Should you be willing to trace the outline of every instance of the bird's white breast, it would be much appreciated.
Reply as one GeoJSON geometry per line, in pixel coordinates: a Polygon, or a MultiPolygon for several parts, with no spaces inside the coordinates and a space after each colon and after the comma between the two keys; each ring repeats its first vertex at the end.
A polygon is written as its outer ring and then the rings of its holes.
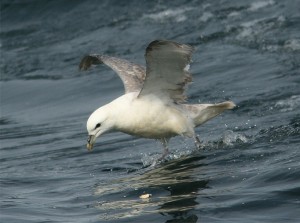
{"type": "Polygon", "coordinates": [[[112,102],[113,118],[115,121],[115,129],[133,135],[149,138],[156,138],[171,137],[177,135],[184,135],[191,136],[193,133],[193,127],[189,118],[180,112],[175,106],[169,105],[155,96],[150,95],[146,97],[137,98],[137,93],[130,93],[122,96],[112,102]]]}

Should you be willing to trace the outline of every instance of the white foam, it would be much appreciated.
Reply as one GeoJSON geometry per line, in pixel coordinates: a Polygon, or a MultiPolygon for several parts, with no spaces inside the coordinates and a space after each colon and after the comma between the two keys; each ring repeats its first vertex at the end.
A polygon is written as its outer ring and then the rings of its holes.
{"type": "Polygon", "coordinates": [[[277,102],[276,101],[275,108],[277,108],[282,112],[292,111],[298,109],[299,109],[300,105],[300,95],[294,95],[287,99],[281,100],[277,102]]]}
{"type": "Polygon", "coordinates": [[[239,12],[233,11],[235,12],[230,12],[232,13],[228,14],[228,17],[234,17],[239,16],[242,14],[239,12]]]}
{"type": "Polygon", "coordinates": [[[200,18],[199,17],[199,21],[204,22],[206,22],[215,16],[210,12],[204,12],[200,18]]]}
{"type": "Polygon", "coordinates": [[[190,7],[184,7],[186,8],[174,9],[169,9],[156,13],[148,14],[143,16],[143,18],[148,18],[157,21],[163,21],[169,19],[173,19],[177,22],[182,22],[186,20],[187,18],[185,14],[188,10],[189,11],[193,9],[190,7]]]}
{"type": "Polygon", "coordinates": [[[272,0],[268,0],[266,1],[262,1],[254,2],[251,4],[249,9],[247,10],[252,11],[256,11],[267,6],[273,5],[276,3],[272,0]]]}
{"type": "Polygon", "coordinates": [[[293,51],[297,51],[300,50],[300,39],[293,39],[285,41],[284,46],[285,49],[293,51]]]}

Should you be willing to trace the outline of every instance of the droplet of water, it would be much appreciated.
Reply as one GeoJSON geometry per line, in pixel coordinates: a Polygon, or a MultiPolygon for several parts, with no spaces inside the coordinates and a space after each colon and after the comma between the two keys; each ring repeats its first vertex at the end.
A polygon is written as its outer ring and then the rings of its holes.
{"type": "Polygon", "coordinates": [[[233,131],[229,130],[228,130],[224,133],[222,142],[226,145],[232,145],[237,142],[241,142],[244,143],[248,142],[248,140],[245,135],[238,133],[234,133],[233,131]]]}

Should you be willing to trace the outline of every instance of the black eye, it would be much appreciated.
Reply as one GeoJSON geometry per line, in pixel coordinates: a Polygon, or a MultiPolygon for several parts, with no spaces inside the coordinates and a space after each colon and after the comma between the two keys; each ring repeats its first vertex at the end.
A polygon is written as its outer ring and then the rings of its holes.
{"type": "Polygon", "coordinates": [[[95,127],[95,129],[99,128],[101,125],[99,122],[95,127]]]}

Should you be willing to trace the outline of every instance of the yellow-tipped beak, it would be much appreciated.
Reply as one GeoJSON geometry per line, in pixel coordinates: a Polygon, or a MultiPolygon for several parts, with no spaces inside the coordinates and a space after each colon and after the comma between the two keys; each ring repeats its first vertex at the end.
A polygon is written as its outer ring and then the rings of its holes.
{"type": "Polygon", "coordinates": [[[87,142],[88,142],[87,145],[87,147],[88,151],[92,151],[93,147],[96,137],[93,135],[89,135],[87,142]]]}
{"type": "Polygon", "coordinates": [[[87,147],[88,151],[92,151],[93,147],[93,144],[87,143],[87,147]]]}

